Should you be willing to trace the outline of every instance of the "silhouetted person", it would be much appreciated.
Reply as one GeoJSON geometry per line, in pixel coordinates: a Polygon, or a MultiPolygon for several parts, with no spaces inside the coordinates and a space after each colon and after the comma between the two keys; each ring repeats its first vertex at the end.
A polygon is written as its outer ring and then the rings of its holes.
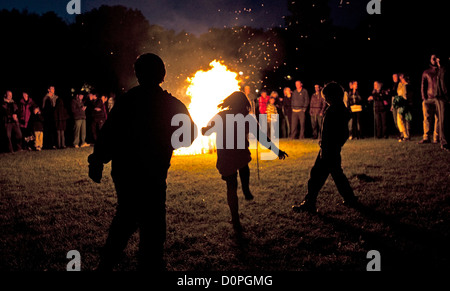
{"type": "Polygon", "coordinates": [[[315,86],[315,92],[311,97],[309,115],[310,113],[311,123],[312,129],[313,139],[321,138],[321,133],[323,117],[323,114],[326,108],[326,103],[324,99],[322,98],[321,93],[321,86],[317,84],[315,86]]]}
{"type": "Polygon", "coordinates": [[[251,131],[261,142],[267,141],[264,145],[269,148],[278,155],[279,159],[285,159],[288,155],[284,152],[278,149],[263,132],[259,130],[259,126],[254,116],[250,115],[251,105],[246,96],[241,92],[234,92],[223,101],[218,107],[221,111],[208,122],[208,126],[202,128],[202,135],[210,135],[216,131],[217,157],[217,162],[216,166],[223,179],[227,185],[227,200],[230,210],[234,229],[239,233],[242,229],[239,218],[237,190],[238,186],[237,176],[239,172],[243,193],[247,201],[254,198],[249,188],[250,174],[250,170],[248,165],[251,160],[251,154],[248,148],[249,144],[248,136],[251,131]],[[235,117],[240,114],[245,117],[248,122],[243,125],[236,122],[232,123],[226,121],[229,116],[235,117]],[[245,126],[245,134],[239,135],[238,130],[245,126]],[[229,128],[229,124],[233,124],[234,128],[229,128]]]}
{"type": "Polygon", "coordinates": [[[55,126],[57,133],[57,148],[62,149],[66,148],[65,139],[65,132],[67,125],[67,121],[69,117],[68,113],[63,100],[61,98],[57,98],[54,113],[55,126]]]}
{"type": "Polygon", "coordinates": [[[423,138],[418,144],[430,143],[432,138],[434,143],[438,143],[439,137],[438,103],[437,94],[437,81],[439,70],[436,59],[437,59],[437,55],[432,55],[430,59],[430,67],[424,71],[422,75],[421,90],[422,99],[423,123],[423,132],[424,130],[423,138]],[[434,116],[434,129],[432,133],[431,129],[431,123],[433,120],[434,116]]]}
{"type": "Polygon", "coordinates": [[[58,97],[55,93],[55,86],[49,86],[47,95],[43,99],[42,112],[44,119],[44,147],[49,148],[56,148],[57,137],[57,133],[55,119],[55,111],[56,101],[58,97]]]}
{"type": "Polygon", "coordinates": [[[28,125],[32,114],[33,109],[36,105],[33,100],[29,97],[28,93],[24,91],[22,94],[22,98],[19,102],[18,107],[19,105],[19,116],[18,114],[19,119],[20,127],[22,134],[23,144],[23,148],[31,149],[32,141],[34,140],[32,128],[28,125]]]}
{"type": "Polygon", "coordinates": [[[304,139],[305,137],[304,132],[305,134],[306,116],[306,111],[310,104],[310,98],[307,90],[303,88],[303,84],[300,80],[295,82],[296,89],[292,94],[291,103],[292,109],[291,132],[290,138],[293,139],[297,138],[298,130],[298,126],[300,123],[300,128],[299,139],[304,139]]]}
{"type": "Polygon", "coordinates": [[[99,99],[96,93],[91,93],[90,96],[91,108],[90,112],[91,114],[90,125],[92,138],[92,142],[95,143],[98,137],[98,132],[100,131],[104,124],[106,120],[106,112],[104,103],[100,97],[99,99]]]}
{"type": "Polygon", "coordinates": [[[399,81],[399,75],[396,73],[395,72],[392,76],[392,85],[390,89],[389,88],[389,93],[391,97],[391,101],[390,99],[391,105],[391,109],[390,109],[392,113],[395,129],[398,135],[399,135],[399,131],[397,117],[397,110],[398,109],[394,108],[393,103],[394,97],[397,96],[397,92],[399,81]]]}
{"type": "Polygon", "coordinates": [[[134,66],[139,85],[133,88],[117,100],[114,107],[99,134],[93,154],[89,156],[89,175],[93,181],[99,183],[102,176],[103,164],[112,161],[112,170],[111,174],[116,189],[118,200],[116,214],[112,222],[107,240],[101,255],[99,270],[112,270],[119,260],[120,256],[132,234],[138,229],[140,234],[139,251],[139,270],[165,270],[165,264],[163,258],[164,243],[166,236],[166,180],[171,158],[174,148],[171,142],[172,135],[178,128],[171,125],[172,118],[178,114],[183,114],[189,122],[188,127],[191,131],[191,138],[184,141],[183,146],[189,146],[196,137],[197,129],[190,116],[186,106],[159,86],[164,81],[165,69],[163,61],[157,56],[153,54],[143,54],[137,60],[134,66]]]}
{"type": "Polygon", "coordinates": [[[322,92],[327,103],[330,105],[325,112],[322,131],[322,138],[320,142],[320,151],[310,174],[310,178],[308,182],[308,192],[301,204],[292,206],[295,212],[307,211],[312,213],[316,213],[316,202],[318,194],[330,174],[334,181],[340,194],[344,199],[344,204],[351,206],[357,205],[357,200],[347,178],[343,172],[341,165],[341,149],[349,137],[348,122],[350,119],[350,113],[343,102],[344,92],[341,86],[333,82],[325,86],[322,92]]]}
{"type": "Polygon", "coordinates": [[[21,143],[22,135],[19,124],[19,120],[18,116],[19,112],[19,108],[13,99],[12,91],[6,91],[3,102],[2,101],[1,112],[2,120],[6,135],[6,139],[8,151],[12,153],[15,149],[20,152],[22,149],[21,143]],[[12,144],[14,139],[14,145],[12,144]]]}
{"type": "Polygon", "coordinates": [[[81,92],[77,92],[71,103],[71,108],[74,120],[74,130],[73,128],[74,135],[73,144],[75,148],[90,146],[86,142],[86,111],[87,105],[86,107],[83,100],[85,96],[81,92]]]}
{"type": "Polygon", "coordinates": [[[387,125],[387,115],[389,102],[388,101],[389,96],[382,89],[382,83],[378,81],[374,81],[374,88],[371,95],[368,99],[369,102],[373,102],[373,107],[375,127],[375,134],[377,138],[388,138],[387,125]]]}

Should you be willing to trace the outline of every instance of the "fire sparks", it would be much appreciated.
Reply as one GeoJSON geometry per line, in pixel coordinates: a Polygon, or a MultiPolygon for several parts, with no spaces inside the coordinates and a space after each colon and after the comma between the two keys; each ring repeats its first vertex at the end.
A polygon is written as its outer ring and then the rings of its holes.
{"type": "Polygon", "coordinates": [[[192,78],[188,78],[189,85],[187,89],[186,94],[191,97],[191,102],[188,108],[193,120],[196,124],[199,130],[197,138],[191,146],[187,148],[181,148],[175,151],[173,155],[193,155],[202,154],[214,151],[216,147],[215,142],[215,134],[208,136],[202,136],[201,132],[201,128],[206,126],[208,122],[219,110],[217,107],[224,99],[232,93],[239,90],[238,74],[229,70],[226,66],[215,60],[209,64],[211,68],[209,71],[198,70],[192,78]]]}

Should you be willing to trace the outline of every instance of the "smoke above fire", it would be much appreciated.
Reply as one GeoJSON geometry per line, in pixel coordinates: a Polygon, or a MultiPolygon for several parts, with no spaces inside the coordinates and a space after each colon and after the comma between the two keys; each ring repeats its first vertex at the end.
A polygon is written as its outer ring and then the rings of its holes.
{"type": "Polygon", "coordinates": [[[207,70],[212,60],[222,61],[231,71],[239,73],[241,86],[248,85],[254,90],[261,89],[264,85],[264,74],[268,71],[276,71],[282,62],[283,56],[282,44],[279,39],[277,30],[273,29],[265,31],[248,27],[213,29],[199,36],[184,32],[176,33],[172,31],[167,31],[155,25],[149,31],[148,40],[143,47],[142,52],[152,52],[158,54],[165,61],[167,73],[163,87],[189,106],[190,98],[185,92],[189,85],[188,78],[192,77],[198,70],[207,70]]]}

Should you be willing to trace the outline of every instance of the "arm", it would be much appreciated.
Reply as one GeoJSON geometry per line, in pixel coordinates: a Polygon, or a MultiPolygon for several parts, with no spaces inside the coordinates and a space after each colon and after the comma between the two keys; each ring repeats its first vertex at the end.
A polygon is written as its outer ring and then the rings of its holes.
{"type": "Polygon", "coordinates": [[[304,99],[303,106],[305,109],[306,110],[310,104],[310,97],[308,92],[305,88],[304,91],[305,94],[304,99]]]}
{"type": "Polygon", "coordinates": [[[426,100],[427,98],[427,85],[428,85],[426,73],[425,71],[422,75],[421,84],[421,92],[422,100],[426,100]]]}

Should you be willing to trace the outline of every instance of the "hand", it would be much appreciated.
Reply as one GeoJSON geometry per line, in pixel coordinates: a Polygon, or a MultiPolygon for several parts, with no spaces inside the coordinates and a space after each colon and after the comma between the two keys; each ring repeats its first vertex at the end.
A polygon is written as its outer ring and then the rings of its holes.
{"type": "Polygon", "coordinates": [[[368,99],[368,101],[373,101],[373,96],[370,96],[368,99]]]}
{"type": "Polygon", "coordinates": [[[386,107],[388,104],[388,102],[387,101],[383,101],[383,103],[386,107]]]}
{"type": "Polygon", "coordinates": [[[202,127],[201,131],[202,135],[206,135],[205,134],[207,130],[207,128],[206,127],[202,127]]]}
{"type": "Polygon", "coordinates": [[[84,107],[83,105],[82,110],[85,111],[87,107],[85,105],[84,107]]]}
{"type": "Polygon", "coordinates": [[[288,158],[288,154],[285,152],[281,150],[279,150],[278,157],[280,160],[284,160],[287,156],[288,158]]]}
{"type": "Polygon", "coordinates": [[[93,109],[98,112],[102,111],[102,109],[97,107],[93,109]]]}

